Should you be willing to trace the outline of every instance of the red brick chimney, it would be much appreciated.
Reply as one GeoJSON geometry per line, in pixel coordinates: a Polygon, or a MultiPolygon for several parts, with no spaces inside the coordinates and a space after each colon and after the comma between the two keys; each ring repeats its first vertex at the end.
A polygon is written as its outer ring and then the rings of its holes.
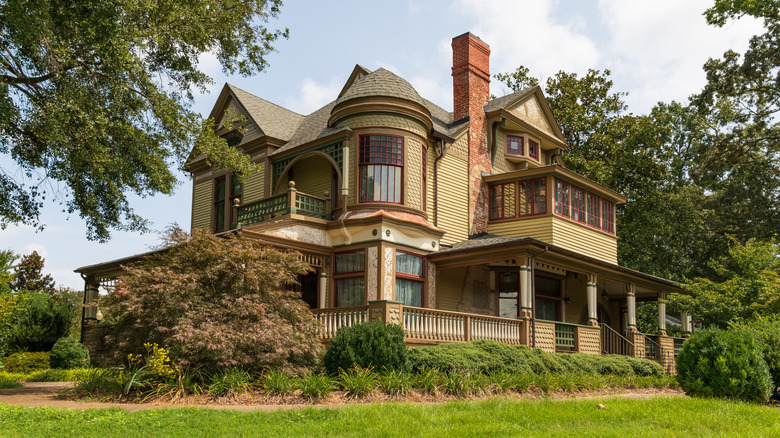
{"type": "Polygon", "coordinates": [[[487,130],[484,107],[488,102],[490,93],[489,86],[490,79],[489,64],[490,48],[472,33],[468,32],[452,39],[453,59],[452,73],[453,79],[453,94],[454,102],[453,121],[469,118],[469,185],[470,189],[469,210],[471,221],[470,234],[487,232],[488,207],[487,188],[482,179],[482,172],[492,173],[492,165],[487,146],[487,130]]]}

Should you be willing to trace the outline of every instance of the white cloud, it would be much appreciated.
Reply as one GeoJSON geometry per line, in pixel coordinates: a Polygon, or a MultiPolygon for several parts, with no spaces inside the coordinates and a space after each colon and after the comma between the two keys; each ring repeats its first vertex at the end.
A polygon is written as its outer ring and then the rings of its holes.
{"type": "Polygon", "coordinates": [[[309,77],[303,79],[298,87],[300,95],[286,98],[285,107],[298,113],[306,115],[320,108],[337,97],[343,85],[335,80],[332,80],[326,84],[321,83],[309,77]]]}
{"type": "Polygon", "coordinates": [[[708,58],[721,56],[724,51],[730,48],[739,51],[743,51],[751,35],[761,32],[761,25],[758,20],[744,19],[721,28],[708,25],[701,13],[712,5],[710,0],[658,0],[651,2],[619,0],[600,0],[599,8],[606,32],[610,35],[607,61],[616,78],[621,78],[621,82],[631,84],[628,100],[630,108],[636,112],[644,112],[659,100],[684,100],[691,94],[700,90],[706,79],[702,67],[708,58]]]}
{"type": "Polygon", "coordinates": [[[23,254],[31,254],[35,250],[42,258],[46,259],[49,254],[47,249],[44,245],[33,243],[31,243],[24,246],[24,250],[23,254]]]}
{"type": "Polygon", "coordinates": [[[446,109],[451,110],[453,102],[452,86],[451,82],[443,83],[435,78],[427,76],[415,76],[409,80],[409,81],[418,93],[422,97],[446,109]]]}
{"type": "MultiPolygon", "coordinates": [[[[534,76],[548,77],[561,70],[582,72],[598,64],[601,55],[594,41],[582,32],[582,22],[577,20],[569,20],[565,22],[554,16],[554,1],[478,0],[460,0],[453,5],[456,10],[468,15],[474,22],[471,31],[491,46],[491,73],[514,71],[520,65],[528,67],[534,76]]],[[[502,86],[496,81],[492,81],[491,86],[493,93],[499,96],[503,94],[502,86]]]]}

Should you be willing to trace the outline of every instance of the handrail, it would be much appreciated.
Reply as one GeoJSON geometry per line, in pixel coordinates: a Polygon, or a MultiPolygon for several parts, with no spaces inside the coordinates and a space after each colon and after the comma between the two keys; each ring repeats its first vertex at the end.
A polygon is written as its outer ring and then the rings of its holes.
{"type": "Polygon", "coordinates": [[[597,327],[593,326],[578,324],[565,322],[550,320],[537,319],[538,322],[549,323],[555,324],[562,325],[577,327],[581,327],[588,328],[597,329],[597,327]]]}
{"type": "Polygon", "coordinates": [[[610,354],[631,355],[631,352],[636,348],[635,344],[608,325],[601,322],[600,327],[602,327],[602,351],[606,354],[610,354]]]}

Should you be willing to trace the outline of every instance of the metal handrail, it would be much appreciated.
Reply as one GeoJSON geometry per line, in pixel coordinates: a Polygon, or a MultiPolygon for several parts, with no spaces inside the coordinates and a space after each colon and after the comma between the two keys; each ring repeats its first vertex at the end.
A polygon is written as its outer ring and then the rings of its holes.
{"type": "Polygon", "coordinates": [[[630,355],[632,349],[635,349],[635,344],[621,334],[605,323],[601,323],[602,331],[602,350],[604,354],[613,354],[630,355]],[[622,340],[625,348],[616,348],[619,350],[626,350],[624,351],[607,351],[611,350],[612,342],[606,342],[609,337],[617,338],[618,342],[622,340]]]}

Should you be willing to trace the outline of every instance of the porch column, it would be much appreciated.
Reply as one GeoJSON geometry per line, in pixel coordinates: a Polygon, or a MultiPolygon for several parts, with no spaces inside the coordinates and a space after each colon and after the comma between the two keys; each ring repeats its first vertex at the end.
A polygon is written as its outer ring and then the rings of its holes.
{"type": "Polygon", "coordinates": [[[98,305],[99,285],[92,277],[88,277],[85,281],[85,290],[84,303],[83,320],[97,320],[98,305]]]}
{"type": "Polygon", "coordinates": [[[690,315],[686,312],[682,312],[680,317],[681,321],[682,337],[688,337],[691,335],[692,331],[691,323],[691,319],[690,315]]]}
{"type": "Polygon", "coordinates": [[[328,277],[326,272],[323,269],[320,274],[319,280],[318,295],[318,308],[322,309],[326,307],[327,288],[328,282],[328,277]]]}
{"type": "Polygon", "coordinates": [[[520,307],[519,318],[531,318],[532,314],[531,292],[530,259],[527,257],[521,257],[516,260],[520,268],[519,289],[519,303],[520,307]]]}
{"type": "Polygon", "coordinates": [[[588,315],[588,319],[587,324],[590,326],[598,326],[597,309],[597,276],[594,274],[588,274],[586,290],[587,294],[588,315]]]}
{"type": "Polygon", "coordinates": [[[635,285],[631,283],[626,285],[627,293],[626,297],[627,309],[627,327],[629,332],[637,332],[636,323],[636,306],[635,285]]]}
{"type": "Polygon", "coordinates": [[[659,336],[667,336],[666,325],[666,305],[665,301],[666,297],[666,292],[659,292],[657,305],[658,307],[658,318],[659,336]]]}

